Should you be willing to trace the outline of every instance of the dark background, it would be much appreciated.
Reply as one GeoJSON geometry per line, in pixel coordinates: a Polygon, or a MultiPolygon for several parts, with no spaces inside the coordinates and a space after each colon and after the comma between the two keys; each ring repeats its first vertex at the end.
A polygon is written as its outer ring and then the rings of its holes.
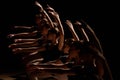
{"type": "MultiPolygon", "coordinates": [[[[118,30],[119,26],[118,21],[119,21],[118,14],[119,8],[115,1],[109,1],[99,0],[95,1],[87,0],[47,0],[39,0],[39,1],[44,7],[47,3],[48,4],[52,7],[59,13],[60,17],[63,22],[67,19],[74,20],[78,20],[82,19],[88,23],[93,29],[100,40],[101,44],[103,48],[104,54],[107,60],[113,75],[114,79],[115,80],[119,80],[119,76],[120,76],[118,69],[119,70],[119,47],[119,28],[118,30]]],[[[21,64],[18,58],[16,58],[15,54],[14,56],[8,48],[9,41],[6,36],[11,32],[10,30],[12,26],[17,25],[33,25],[34,19],[35,10],[34,5],[34,0],[15,0],[17,1],[9,0],[5,0],[0,2],[0,72],[6,72],[20,70],[21,68],[21,64]]]]}

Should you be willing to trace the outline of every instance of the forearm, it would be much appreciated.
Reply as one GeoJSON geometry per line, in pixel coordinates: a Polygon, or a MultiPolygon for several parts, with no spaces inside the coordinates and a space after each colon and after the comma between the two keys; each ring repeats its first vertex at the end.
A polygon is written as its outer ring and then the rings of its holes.
{"type": "Polygon", "coordinates": [[[10,34],[7,36],[11,38],[16,37],[14,38],[18,37],[16,38],[22,38],[33,37],[37,35],[38,34],[26,33],[28,32],[24,33],[20,33],[14,34],[10,34]]]}
{"type": "Polygon", "coordinates": [[[88,36],[83,28],[79,28],[80,33],[81,32],[83,39],[85,42],[89,42],[90,41],[88,36]]]}
{"type": "Polygon", "coordinates": [[[39,7],[40,11],[41,13],[42,11],[42,13],[47,19],[51,28],[52,28],[54,27],[53,23],[51,19],[47,13],[43,8],[41,4],[36,1],[35,4],[39,7]]]}
{"type": "Polygon", "coordinates": [[[75,40],[75,41],[79,41],[79,38],[76,33],[74,29],[69,28],[71,32],[73,37],[75,40]]]}
{"type": "Polygon", "coordinates": [[[14,26],[15,29],[26,29],[30,30],[34,28],[34,26],[14,26]]]}
{"type": "Polygon", "coordinates": [[[38,52],[45,51],[47,49],[43,46],[39,47],[35,47],[23,48],[16,48],[12,49],[13,53],[15,54],[19,54],[24,53],[25,54],[29,54],[36,51],[38,52]]]}
{"type": "Polygon", "coordinates": [[[75,41],[79,41],[79,38],[77,34],[74,29],[72,22],[70,20],[66,20],[66,24],[67,24],[69,29],[72,34],[72,35],[75,40],[75,41]]]}
{"type": "Polygon", "coordinates": [[[28,48],[16,48],[12,49],[13,53],[16,54],[27,53],[25,54],[30,53],[31,53],[36,51],[40,48],[38,47],[32,47],[28,48]]]}
{"type": "Polygon", "coordinates": [[[85,30],[87,29],[83,28],[83,24],[81,22],[77,21],[76,20],[75,25],[76,27],[79,31],[82,37],[81,41],[82,40],[85,42],[89,42],[89,38],[85,30]]]}
{"type": "Polygon", "coordinates": [[[58,49],[61,51],[63,47],[64,43],[64,30],[60,20],[59,18],[59,23],[58,28],[60,32],[59,41],[58,49]]]}
{"type": "Polygon", "coordinates": [[[14,42],[17,43],[29,42],[33,42],[37,40],[38,39],[15,39],[14,42]]]}
{"type": "MultiPolygon", "coordinates": [[[[101,52],[102,54],[103,52],[103,50],[100,42],[94,31],[86,22],[82,20],[83,24],[85,24],[84,28],[86,32],[86,34],[90,36],[92,39],[93,43],[101,52]]],[[[90,41],[91,41],[91,40],[90,39],[90,41]]]]}
{"type": "Polygon", "coordinates": [[[64,31],[63,26],[57,13],[57,16],[53,16],[56,20],[57,26],[59,30],[60,34],[59,38],[59,42],[57,43],[59,43],[58,48],[61,52],[62,49],[64,44],[64,31]]]}
{"type": "Polygon", "coordinates": [[[9,44],[9,48],[24,48],[31,47],[35,47],[39,46],[39,43],[37,42],[25,42],[23,43],[14,43],[10,45],[9,44]]]}

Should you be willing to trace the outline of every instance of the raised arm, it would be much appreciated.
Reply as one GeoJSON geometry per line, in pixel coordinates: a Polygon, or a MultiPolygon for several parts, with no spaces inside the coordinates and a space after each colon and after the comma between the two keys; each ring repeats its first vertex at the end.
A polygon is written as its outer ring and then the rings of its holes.
{"type": "Polygon", "coordinates": [[[57,25],[56,25],[60,32],[59,40],[58,45],[58,49],[61,50],[62,50],[64,43],[64,31],[63,26],[60,19],[59,15],[52,7],[48,6],[47,11],[48,9],[48,12],[52,17],[57,25]]]}
{"type": "Polygon", "coordinates": [[[75,25],[80,32],[82,36],[83,39],[82,40],[86,42],[89,42],[89,38],[84,29],[82,26],[82,23],[78,21],[77,22],[76,20],[75,25]]]}
{"type": "Polygon", "coordinates": [[[46,17],[51,28],[55,28],[54,27],[53,23],[51,19],[47,13],[43,8],[41,4],[40,3],[36,1],[35,4],[35,5],[39,7],[39,11],[46,17]]]}
{"type": "Polygon", "coordinates": [[[65,22],[68,26],[69,30],[71,31],[72,35],[75,40],[75,41],[79,41],[79,38],[74,29],[72,22],[70,20],[66,20],[66,22],[65,22]]]}
{"type": "Polygon", "coordinates": [[[88,42],[91,42],[94,46],[95,44],[96,48],[98,48],[101,52],[102,54],[103,52],[103,50],[100,42],[94,31],[86,22],[82,20],[82,22],[85,26],[82,27],[85,29],[86,33],[90,38],[90,41],[88,42]]]}

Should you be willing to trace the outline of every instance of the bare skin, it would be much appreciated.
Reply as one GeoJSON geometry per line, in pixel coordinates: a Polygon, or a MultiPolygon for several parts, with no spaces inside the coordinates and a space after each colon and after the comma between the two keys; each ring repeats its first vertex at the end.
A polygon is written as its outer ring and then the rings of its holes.
{"type": "Polygon", "coordinates": [[[26,32],[13,34],[9,34],[8,37],[11,38],[15,37],[20,38],[24,38],[35,37],[37,35],[38,31],[36,30],[37,31],[30,32],[26,32]]]}
{"type": "Polygon", "coordinates": [[[63,26],[60,19],[59,15],[52,7],[48,6],[47,9],[49,14],[54,18],[56,23],[57,23],[57,26],[60,32],[59,40],[57,41],[59,41],[58,44],[58,49],[61,51],[63,47],[64,43],[64,31],[63,26]]]}
{"type": "Polygon", "coordinates": [[[82,22],[81,24],[78,20],[77,22],[76,20],[75,25],[79,25],[77,27],[82,35],[83,40],[82,38],[82,40],[88,42],[89,42],[89,38],[84,29],[82,26],[82,22]]]}
{"type": "Polygon", "coordinates": [[[33,28],[35,26],[14,26],[15,29],[28,29],[29,30],[33,28]]]}
{"type": "Polygon", "coordinates": [[[9,48],[14,49],[12,48],[17,48],[21,47],[22,48],[29,47],[33,47],[37,46],[35,47],[39,46],[39,43],[35,41],[36,42],[29,42],[17,43],[18,44],[14,43],[13,44],[9,45],[9,48]]]}
{"type": "Polygon", "coordinates": [[[47,49],[44,47],[31,47],[27,48],[16,48],[12,49],[13,53],[16,54],[24,53],[29,54],[33,52],[38,51],[38,52],[41,51],[45,51],[47,49]]]}
{"type": "Polygon", "coordinates": [[[54,26],[51,19],[47,13],[43,8],[41,4],[40,3],[36,1],[35,4],[35,5],[39,7],[39,11],[43,13],[44,17],[45,15],[52,29],[53,27],[54,29],[54,26]]]}
{"type": "MultiPolygon", "coordinates": [[[[86,26],[82,26],[82,28],[83,28],[85,32],[88,36],[88,38],[91,37],[91,41],[90,39],[88,40],[87,39],[87,35],[86,37],[87,42],[88,41],[94,45],[100,50],[103,55],[103,52],[102,47],[99,40],[94,31],[86,22],[82,20],[83,24],[87,25],[86,26]]],[[[75,21],[77,22],[74,24],[79,25],[79,21],[75,21]]],[[[81,28],[77,28],[79,29],[81,28]]],[[[82,30],[80,30],[80,31],[81,31],[82,30]]]]}
{"type": "Polygon", "coordinates": [[[74,39],[76,40],[74,41],[80,41],[78,36],[75,31],[72,23],[70,20],[66,20],[66,22],[65,22],[68,26],[68,27],[72,34],[74,39]]]}
{"type": "Polygon", "coordinates": [[[39,38],[35,39],[14,39],[15,44],[16,43],[20,43],[29,42],[34,42],[38,40],[39,38]]]}

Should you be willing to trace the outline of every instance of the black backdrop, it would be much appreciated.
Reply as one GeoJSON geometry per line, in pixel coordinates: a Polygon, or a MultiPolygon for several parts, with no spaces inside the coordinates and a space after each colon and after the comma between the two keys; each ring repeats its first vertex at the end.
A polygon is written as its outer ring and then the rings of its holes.
{"type": "MultiPolygon", "coordinates": [[[[106,1],[106,2],[103,0],[96,1],[86,0],[51,0],[38,0],[44,7],[47,3],[48,4],[56,10],[59,14],[62,21],[65,22],[63,21],[67,19],[74,20],[78,20],[82,19],[84,20],[93,28],[101,42],[105,56],[107,59],[113,74],[113,75],[116,80],[120,80],[118,79],[119,73],[118,68],[119,56],[119,52],[117,47],[119,47],[119,41],[118,43],[119,34],[117,22],[118,15],[118,7],[116,3],[115,5],[115,1],[106,1]]],[[[10,32],[10,27],[16,25],[32,25],[34,21],[33,16],[34,18],[35,11],[33,6],[34,4],[34,0],[15,0],[17,1],[9,0],[3,0],[5,1],[1,1],[0,6],[0,71],[3,72],[17,70],[21,68],[21,64],[18,58],[15,57],[8,48],[9,41],[6,37],[10,32]]]]}

